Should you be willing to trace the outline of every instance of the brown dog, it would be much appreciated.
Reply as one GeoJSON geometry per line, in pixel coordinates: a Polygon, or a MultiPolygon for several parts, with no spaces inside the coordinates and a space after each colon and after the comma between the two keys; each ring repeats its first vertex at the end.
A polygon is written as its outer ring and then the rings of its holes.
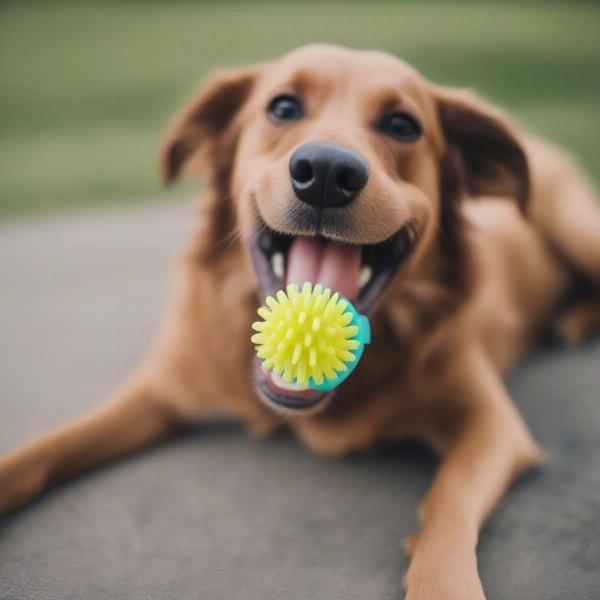
{"type": "Polygon", "coordinates": [[[555,149],[518,131],[503,115],[473,96],[432,85],[403,62],[386,54],[310,45],[270,63],[216,74],[176,119],[164,146],[163,164],[166,181],[173,181],[184,168],[205,171],[209,182],[197,235],[180,265],[179,283],[162,330],[148,355],[126,385],[95,412],[0,459],[0,513],[15,509],[53,482],[166,437],[182,423],[224,413],[243,419],[254,433],[264,434],[285,423],[316,453],[335,455],[418,434],[430,441],[443,455],[442,465],[420,510],[421,529],[406,544],[413,559],[405,581],[408,599],[483,599],[474,553],[480,526],[514,476],[545,459],[502,386],[501,374],[530,348],[553,317],[568,340],[577,341],[600,326],[600,212],[594,194],[574,165],[555,149]],[[340,290],[371,316],[373,340],[355,374],[333,395],[291,386],[259,368],[249,339],[257,305],[266,295],[290,281],[316,280],[340,290]],[[588,296],[579,296],[559,315],[576,282],[587,281],[588,296]]]}

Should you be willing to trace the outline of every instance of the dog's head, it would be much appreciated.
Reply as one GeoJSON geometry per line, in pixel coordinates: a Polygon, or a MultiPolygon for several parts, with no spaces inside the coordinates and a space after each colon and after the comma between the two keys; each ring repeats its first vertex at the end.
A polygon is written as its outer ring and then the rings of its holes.
{"type": "MultiPolygon", "coordinates": [[[[383,53],[321,45],[303,47],[275,61],[216,74],[178,116],[164,145],[163,164],[166,181],[172,181],[185,168],[204,169],[214,189],[211,211],[216,246],[236,231],[254,269],[261,298],[290,283],[320,282],[351,299],[361,313],[373,311],[392,280],[399,280],[428,260],[440,237],[452,237],[451,227],[460,197],[493,194],[512,198],[524,208],[528,192],[527,160],[505,119],[471,95],[434,86],[403,61],[383,53]]],[[[323,404],[324,397],[314,391],[288,385],[278,377],[258,370],[257,383],[263,399],[289,411],[310,411],[323,404]]]]}

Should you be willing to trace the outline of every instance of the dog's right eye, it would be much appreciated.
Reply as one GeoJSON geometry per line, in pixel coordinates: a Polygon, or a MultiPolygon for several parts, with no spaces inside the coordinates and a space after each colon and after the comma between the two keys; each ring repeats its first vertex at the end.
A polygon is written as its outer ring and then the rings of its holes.
{"type": "Polygon", "coordinates": [[[274,123],[278,124],[282,122],[298,120],[304,116],[304,110],[301,100],[295,96],[287,94],[274,97],[269,104],[267,108],[267,114],[274,123]]]}

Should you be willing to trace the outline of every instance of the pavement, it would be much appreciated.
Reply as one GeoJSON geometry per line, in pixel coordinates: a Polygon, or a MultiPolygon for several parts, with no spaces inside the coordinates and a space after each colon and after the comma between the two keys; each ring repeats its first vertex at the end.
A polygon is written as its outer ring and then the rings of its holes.
{"type": "MultiPolygon", "coordinates": [[[[374,456],[336,460],[315,458],[287,434],[252,443],[237,424],[200,427],[174,440],[57,486],[22,512],[0,520],[0,600],[195,599],[302,600],[389,600],[402,598],[400,578],[408,565],[400,543],[415,527],[415,509],[435,470],[435,461],[425,448],[406,444],[374,456]]],[[[169,269],[190,232],[192,205],[174,201],[124,209],[0,223],[0,453],[83,412],[111,390],[134,363],[149,340],[165,303],[169,269]]],[[[533,432],[552,457],[550,463],[516,483],[482,532],[479,548],[480,571],[489,600],[595,600],[600,597],[600,339],[580,349],[545,348],[532,357],[509,378],[509,388],[533,432]]]]}

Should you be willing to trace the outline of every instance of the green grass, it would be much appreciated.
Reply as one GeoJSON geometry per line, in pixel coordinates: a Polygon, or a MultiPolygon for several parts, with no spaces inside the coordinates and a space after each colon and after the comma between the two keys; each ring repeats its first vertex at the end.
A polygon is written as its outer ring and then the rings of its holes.
{"type": "Polygon", "coordinates": [[[437,82],[471,87],[506,107],[530,128],[562,143],[578,156],[598,183],[600,179],[600,7],[591,3],[477,3],[464,0],[450,3],[345,3],[253,3],[207,5],[199,3],[153,2],[3,3],[0,12],[0,216],[43,211],[86,204],[142,200],[162,193],[158,176],[156,150],[168,118],[210,68],[273,57],[307,41],[327,41],[359,47],[380,48],[402,56],[437,82]]]}

